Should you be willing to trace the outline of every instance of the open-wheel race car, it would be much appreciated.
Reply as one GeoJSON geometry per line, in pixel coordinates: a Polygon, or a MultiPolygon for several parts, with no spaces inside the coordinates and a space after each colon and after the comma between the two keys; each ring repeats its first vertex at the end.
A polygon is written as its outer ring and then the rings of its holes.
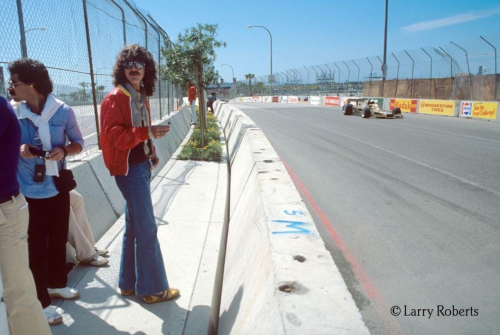
{"type": "Polygon", "coordinates": [[[403,118],[400,107],[396,107],[391,111],[387,111],[380,107],[377,101],[372,99],[366,98],[348,98],[343,107],[343,115],[357,115],[366,118],[374,117],[377,118],[403,118]]]}

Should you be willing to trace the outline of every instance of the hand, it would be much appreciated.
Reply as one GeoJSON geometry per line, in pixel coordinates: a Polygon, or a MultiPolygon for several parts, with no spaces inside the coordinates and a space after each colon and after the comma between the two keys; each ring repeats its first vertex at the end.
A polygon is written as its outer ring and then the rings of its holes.
{"type": "Polygon", "coordinates": [[[170,126],[156,125],[158,126],[151,126],[151,132],[152,132],[155,139],[164,137],[170,130],[170,126]]]}
{"type": "Polygon", "coordinates": [[[159,163],[159,159],[157,155],[156,154],[156,153],[151,156],[152,165],[151,170],[153,170],[157,167],[159,163]]]}
{"type": "Polygon", "coordinates": [[[36,147],[30,144],[22,144],[20,148],[20,153],[21,157],[31,159],[36,157],[30,153],[29,147],[30,148],[36,148],[36,147]]]}
{"type": "Polygon", "coordinates": [[[46,158],[46,160],[54,161],[58,161],[63,159],[64,157],[64,150],[61,148],[56,148],[51,150],[50,150],[49,154],[46,158]]]}

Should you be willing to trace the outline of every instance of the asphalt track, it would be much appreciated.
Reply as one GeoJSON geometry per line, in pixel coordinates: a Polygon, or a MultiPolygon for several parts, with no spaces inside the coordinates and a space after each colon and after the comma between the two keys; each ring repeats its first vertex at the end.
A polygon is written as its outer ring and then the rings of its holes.
{"type": "Polygon", "coordinates": [[[313,217],[324,240],[343,276],[372,334],[500,334],[500,302],[500,123],[434,116],[405,114],[402,120],[364,119],[354,116],[343,116],[340,108],[303,105],[249,103],[235,105],[246,113],[263,131],[286,165],[313,217]]]}

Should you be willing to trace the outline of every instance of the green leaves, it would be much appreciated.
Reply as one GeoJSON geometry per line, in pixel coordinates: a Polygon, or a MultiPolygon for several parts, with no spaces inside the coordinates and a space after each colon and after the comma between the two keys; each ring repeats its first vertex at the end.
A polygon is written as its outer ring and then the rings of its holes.
{"type": "Polygon", "coordinates": [[[198,61],[205,67],[202,86],[197,89],[205,90],[208,85],[218,79],[219,73],[215,69],[213,65],[216,59],[216,48],[227,47],[225,42],[216,40],[217,32],[217,24],[202,24],[198,23],[195,27],[188,28],[178,35],[177,42],[172,44],[170,48],[166,46],[162,51],[164,56],[167,60],[167,65],[161,67],[160,72],[161,78],[171,81],[175,84],[185,85],[186,79],[194,79],[195,75],[195,68],[198,61]]]}

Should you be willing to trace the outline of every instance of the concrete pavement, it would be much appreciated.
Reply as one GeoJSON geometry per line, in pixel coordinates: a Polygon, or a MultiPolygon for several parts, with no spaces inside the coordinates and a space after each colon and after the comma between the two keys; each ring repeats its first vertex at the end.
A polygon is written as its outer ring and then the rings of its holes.
{"type": "MultiPolygon", "coordinates": [[[[124,220],[123,215],[98,242],[98,247],[110,249],[109,266],[102,268],[78,266],[70,272],[68,286],[79,288],[82,297],[74,301],[64,301],[53,299],[53,304],[59,307],[59,311],[63,313],[64,323],[51,328],[54,334],[204,334],[208,332],[226,200],[227,184],[227,170],[225,154],[221,163],[176,160],[181,145],[174,155],[152,181],[152,197],[158,228],[158,235],[170,286],[180,289],[181,296],[173,301],[149,305],[142,302],[140,296],[122,297],[119,292],[118,281],[124,220]]],[[[191,137],[192,128],[185,138],[184,143],[191,137]]],[[[87,207],[87,211],[93,210],[87,207]]]]}

